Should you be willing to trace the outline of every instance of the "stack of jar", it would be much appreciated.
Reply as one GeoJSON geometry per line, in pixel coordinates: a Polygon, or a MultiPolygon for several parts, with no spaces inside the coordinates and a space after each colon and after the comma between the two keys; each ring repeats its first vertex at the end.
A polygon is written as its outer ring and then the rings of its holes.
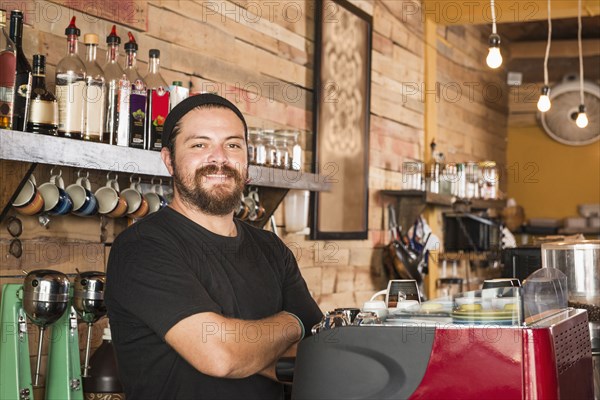
{"type": "MultiPolygon", "coordinates": [[[[495,161],[482,161],[484,162],[450,163],[445,165],[443,171],[439,177],[439,193],[452,195],[460,198],[473,199],[471,198],[494,199],[499,199],[499,174],[495,161]]],[[[434,189],[437,185],[430,185],[429,190],[438,193],[434,189]]]]}
{"type": "Polygon", "coordinates": [[[249,128],[249,139],[248,143],[249,163],[255,165],[300,171],[303,163],[303,150],[299,142],[300,131],[294,130],[278,130],[255,128],[249,128]]]}

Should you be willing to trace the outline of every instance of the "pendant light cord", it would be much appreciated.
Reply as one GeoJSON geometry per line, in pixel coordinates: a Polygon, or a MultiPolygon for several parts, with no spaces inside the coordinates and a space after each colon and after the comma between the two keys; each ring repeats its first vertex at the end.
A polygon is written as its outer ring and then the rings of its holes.
{"type": "Polygon", "coordinates": [[[551,0],[548,0],[547,9],[548,7],[548,35],[544,61],[544,85],[548,87],[548,80],[549,82],[548,73],[548,62],[550,50],[551,42],[552,31],[551,10],[551,0]]]}
{"type": "Polygon", "coordinates": [[[490,0],[491,6],[492,25],[492,33],[495,34],[497,33],[496,24],[495,2],[495,1],[496,0],[490,0]]]}
{"type": "Polygon", "coordinates": [[[580,104],[584,106],[584,68],[583,64],[582,45],[582,32],[581,9],[581,0],[578,0],[578,45],[579,53],[580,75],[580,104]]]}

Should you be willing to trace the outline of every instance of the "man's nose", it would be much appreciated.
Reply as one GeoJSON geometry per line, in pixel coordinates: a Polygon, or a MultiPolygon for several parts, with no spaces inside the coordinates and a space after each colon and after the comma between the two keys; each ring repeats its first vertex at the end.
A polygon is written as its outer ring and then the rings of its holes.
{"type": "Polygon", "coordinates": [[[223,164],[227,162],[228,160],[224,149],[220,146],[214,146],[211,150],[211,151],[208,158],[208,162],[212,163],[223,164]]]}

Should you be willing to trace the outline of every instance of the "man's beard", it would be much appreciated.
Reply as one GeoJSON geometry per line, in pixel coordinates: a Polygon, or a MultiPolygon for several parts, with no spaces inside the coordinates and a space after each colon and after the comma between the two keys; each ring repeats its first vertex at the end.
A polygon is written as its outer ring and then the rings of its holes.
{"type": "Polygon", "coordinates": [[[175,164],[173,178],[174,184],[183,201],[189,205],[209,215],[222,216],[226,215],[238,209],[240,205],[241,199],[245,184],[245,181],[239,171],[231,166],[225,165],[208,164],[197,169],[193,178],[192,182],[185,182],[183,176],[179,172],[175,164]],[[224,179],[234,178],[234,188],[229,190],[229,185],[216,185],[208,189],[202,185],[207,175],[212,175],[215,174],[222,174],[226,176],[224,179]]]}

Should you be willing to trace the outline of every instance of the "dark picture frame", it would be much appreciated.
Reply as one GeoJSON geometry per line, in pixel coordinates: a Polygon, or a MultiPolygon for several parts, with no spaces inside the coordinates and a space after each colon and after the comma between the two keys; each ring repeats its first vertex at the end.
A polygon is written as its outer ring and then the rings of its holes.
{"type": "Polygon", "coordinates": [[[372,16],[345,0],[316,0],[315,7],[314,95],[313,100],[313,145],[314,157],[313,172],[322,175],[325,181],[331,183],[331,191],[311,193],[311,208],[312,212],[310,238],[314,240],[362,240],[368,238],[368,202],[370,92],[371,78],[372,16]]]}

